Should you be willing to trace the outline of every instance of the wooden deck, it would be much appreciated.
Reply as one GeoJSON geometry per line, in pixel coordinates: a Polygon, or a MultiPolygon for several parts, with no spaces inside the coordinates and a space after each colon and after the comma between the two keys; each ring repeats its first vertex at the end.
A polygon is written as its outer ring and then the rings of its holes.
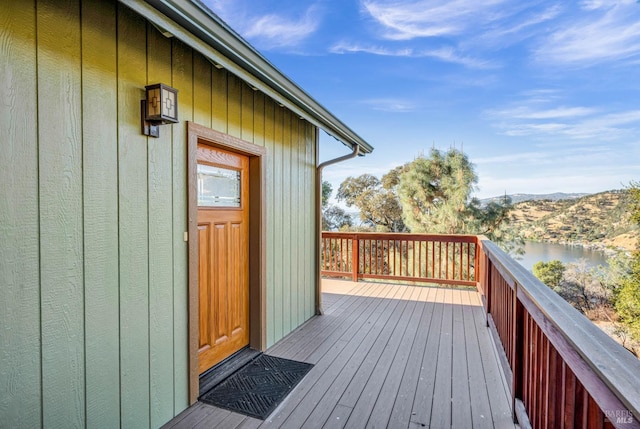
{"type": "Polygon", "coordinates": [[[197,403],[167,424],[165,428],[360,428],[473,428],[514,427],[511,418],[510,399],[477,292],[470,290],[323,280],[323,293],[325,315],[313,318],[267,351],[271,355],[313,363],[314,368],[265,422],[203,404],[197,403]]]}

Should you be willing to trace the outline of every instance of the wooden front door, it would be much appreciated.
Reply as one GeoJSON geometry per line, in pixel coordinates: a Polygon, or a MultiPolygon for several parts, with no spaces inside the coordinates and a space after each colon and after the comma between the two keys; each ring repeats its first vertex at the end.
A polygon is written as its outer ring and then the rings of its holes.
{"type": "Polygon", "coordinates": [[[199,144],[197,152],[198,221],[199,305],[199,339],[198,360],[199,374],[205,371],[240,349],[249,344],[249,236],[249,158],[243,155],[199,144]]]}

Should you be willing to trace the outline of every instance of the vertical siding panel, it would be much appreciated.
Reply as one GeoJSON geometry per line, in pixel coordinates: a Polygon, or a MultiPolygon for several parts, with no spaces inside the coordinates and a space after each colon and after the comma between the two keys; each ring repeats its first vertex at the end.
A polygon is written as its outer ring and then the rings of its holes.
{"type": "Polygon", "coordinates": [[[207,127],[212,127],[212,65],[201,55],[194,55],[193,60],[193,121],[207,127]]]}
{"type": "Polygon", "coordinates": [[[258,91],[254,91],[253,102],[254,110],[254,135],[253,140],[254,144],[265,147],[265,97],[263,93],[258,91]]]}
{"type": "Polygon", "coordinates": [[[283,138],[284,134],[283,121],[284,109],[276,105],[274,112],[274,153],[273,157],[274,161],[273,173],[274,191],[272,203],[274,207],[273,217],[274,221],[273,253],[274,269],[274,281],[272,286],[274,290],[273,308],[274,314],[274,321],[273,325],[274,333],[274,343],[283,337],[283,324],[284,314],[283,302],[284,280],[286,266],[282,264],[282,257],[286,245],[283,239],[284,220],[283,215],[285,210],[284,205],[284,190],[285,182],[284,178],[283,157],[285,150],[283,146],[283,138]]]}
{"type": "Polygon", "coordinates": [[[316,148],[318,144],[316,127],[309,123],[307,126],[307,138],[306,142],[307,158],[307,183],[306,187],[309,191],[307,197],[307,208],[306,212],[310,214],[310,218],[308,222],[306,248],[309,253],[307,256],[307,267],[306,271],[307,279],[306,299],[307,311],[307,318],[310,318],[315,312],[315,285],[316,281],[315,274],[315,265],[319,257],[317,253],[319,244],[315,235],[316,197],[315,199],[316,189],[316,148]]]}
{"type": "Polygon", "coordinates": [[[228,129],[227,85],[228,73],[225,69],[219,69],[214,67],[211,69],[212,77],[211,99],[212,107],[212,114],[211,127],[216,130],[226,133],[228,129]]]}
{"type": "Polygon", "coordinates": [[[227,102],[228,111],[227,126],[227,133],[235,137],[241,138],[242,134],[242,125],[241,121],[242,109],[242,81],[235,76],[229,73],[228,75],[227,102]]]}
{"type": "Polygon", "coordinates": [[[309,219],[313,218],[313,214],[308,211],[306,205],[307,195],[314,192],[310,189],[306,188],[306,178],[308,171],[308,167],[306,164],[306,121],[299,119],[299,133],[298,160],[300,170],[299,181],[299,200],[298,204],[301,209],[299,214],[300,218],[300,230],[298,239],[301,253],[301,258],[298,277],[299,277],[299,314],[300,319],[299,323],[303,323],[307,319],[306,312],[305,292],[308,285],[305,280],[306,261],[310,250],[308,246],[305,242],[306,232],[309,226],[309,219]]]}
{"type": "Polygon", "coordinates": [[[83,147],[85,283],[86,365],[86,427],[116,427],[120,424],[119,347],[118,255],[117,140],[117,101],[116,12],[115,3],[92,0],[82,5],[82,65],[83,147]]]}
{"type": "Polygon", "coordinates": [[[241,88],[241,138],[246,141],[252,143],[254,142],[254,118],[255,114],[254,107],[254,90],[249,87],[246,83],[242,83],[241,88]]]}
{"type": "Polygon", "coordinates": [[[282,212],[282,219],[283,251],[279,263],[281,268],[284,272],[284,276],[282,284],[283,290],[282,296],[283,318],[283,330],[282,337],[292,330],[292,307],[291,303],[292,285],[291,273],[293,269],[294,260],[294,256],[292,252],[292,236],[291,232],[292,228],[292,186],[291,182],[292,170],[291,166],[292,160],[292,136],[291,127],[292,121],[291,114],[288,110],[283,109],[283,132],[282,147],[283,147],[281,168],[283,172],[283,178],[281,190],[283,195],[282,212]]]}
{"type": "Polygon", "coordinates": [[[303,220],[304,224],[303,238],[302,239],[305,257],[303,263],[303,291],[302,298],[303,320],[308,320],[312,315],[309,309],[308,298],[313,292],[313,284],[312,273],[314,269],[311,259],[313,242],[310,239],[315,227],[315,214],[313,210],[310,197],[315,194],[315,190],[310,174],[312,167],[309,161],[309,133],[310,127],[308,121],[302,121],[302,143],[301,162],[304,167],[302,189],[303,204],[305,216],[303,220]]]}
{"type": "Polygon", "coordinates": [[[307,276],[308,262],[308,258],[311,251],[310,247],[311,245],[307,240],[308,229],[314,227],[313,220],[314,214],[309,211],[309,207],[307,203],[309,194],[315,193],[314,192],[307,180],[309,169],[307,162],[307,141],[308,131],[307,127],[308,123],[304,120],[300,118],[299,123],[299,138],[298,161],[300,165],[299,192],[300,199],[298,204],[301,208],[302,216],[299,213],[301,229],[298,239],[301,252],[301,258],[299,272],[299,304],[300,324],[308,319],[307,312],[307,291],[309,287],[307,276]]]}
{"type": "Polygon", "coordinates": [[[301,151],[304,150],[304,140],[302,124],[302,120],[296,115],[292,115],[292,133],[293,137],[292,158],[292,184],[294,187],[292,194],[296,200],[292,203],[293,214],[293,220],[295,235],[292,239],[292,244],[296,260],[292,268],[293,269],[292,276],[293,281],[292,287],[293,327],[300,325],[304,320],[303,304],[304,290],[303,280],[304,278],[304,262],[307,250],[303,248],[304,240],[304,215],[304,202],[303,177],[305,168],[304,163],[304,159],[301,155],[301,151]]]}
{"type": "MultiPolygon", "coordinates": [[[[173,240],[172,197],[172,125],[161,126],[160,138],[148,138],[148,144],[149,252],[149,311],[150,413],[151,427],[159,427],[173,417],[174,392],[173,377],[173,240]]],[[[151,25],[147,23],[148,84],[172,83],[171,62],[171,41],[163,36],[151,25]]]]}
{"type": "Polygon", "coordinates": [[[315,189],[310,179],[310,164],[309,153],[310,147],[309,143],[310,129],[310,124],[306,121],[302,121],[302,143],[301,162],[304,167],[302,189],[302,193],[304,212],[307,216],[303,220],[304,224],[304,228],[302,240],[305,253],[303,264],[303,286],[302,299],[303,319],[306,320],[311,317],[309,310],[309,297],[313,292],[313,280],[310,272],[315,268],[311,264],[310,257],[313,245],[310,239],[310,232],[314,231],[315,226],[314,222],[315,218],[315,214],[310,203],[310,196],[315,195],[315,189]]]}
{"type": "Polygon", "coordinates": [[[173,278],[174,320],[173,332],[174,340],[174,415],[189,406],[188,390],[189,386],[188,371],[188,247],[183,238],[183,232],[187,231],[187,173],[186,169],[187,155],[186,132],[187,122],[193,120],[193,77],[192,73],[193,55],[191,49],[174,39],[172,56],[173,62],[173,86],[179,90],[179,107],[180,123],[173,125],[172,157],[173,169],[173,278]]]}
{"type": "Polygon", "coordinates": [[[147,138],[140,134],[140,101],[144,96],[144,86],[146,82],[146,22],[123,6],[118,6],[118,99],[119,133],[118,140],[119,176],[120,295],[121,387],[121,428],[140,428],[149,426],[149,284],[147,164],[147,138]]]}
{"type": "Polygon", "coordinates": [[[312,189],[308,188],[309,184],[307,183],[308,167],[306,159],[307,122],[303,119],[299,119],[299,138],[298,161],[300,166],[299,187],[299,206],[303,216],[300,216],[300,231],[298,239],[301,252],[301,258],[299,270],[299,304],[300,323],[302,323],[307,319],[306,310],[306,292],[309,285],[306,278],[307,262],[310,251],[310,243],[306,242],[307,232],[311,224],[312,229],[314,225],[309,223],[309,219],[313,219],[313,213],[309,212],[307,204],[307,199],[309,194],[313,193],[312,189]]]}
{"type": "Polygon", "coordinates": [[[41,290],[43,426],[56,427],[82,427],[85,423],[84,325],[82,193],[82,137],[80,41],[80,6],[78,1],[59,1],[54,4],[38,3],[38,109],[40,168],[41,290]]]}
{"type": "Polygon", "coordinates": [[[275,178],[276,172],[275,163],[276,158],[275,135],[276,131],[275,120],[275,103],[269,98],[265,98],[265,145],[267,149],[266,178],[266,223],[267,227],[266,236],[266,251],[267,262],[266,279],[267,343],[268,347],[275,343],[275,326],[276,322],[275,299],[275,277],[277,272],[275,262],[275,253],[276,249],[275,245],[276,219],[275,210],[276,182],[275,178]]]}
{"type": "Polygon", "coordinates": [[[34,2],[2,1],[0,5],[0,102],[0,140],[2,147],[0,154],[0,251],[0,311],[3,319],[11,321],[11,329],[0,329],[0,423],[11,428],[33,428],[41,425],[40,284],[38,201],[38,153],[36,105],[36,20],[34,2]]]}

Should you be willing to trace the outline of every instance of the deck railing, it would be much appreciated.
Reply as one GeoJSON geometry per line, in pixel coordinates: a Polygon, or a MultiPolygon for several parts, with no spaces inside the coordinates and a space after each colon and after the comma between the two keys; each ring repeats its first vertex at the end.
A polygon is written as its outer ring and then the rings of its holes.
{"type": "Polygon", "coordinates": [[[601,428],[605,427],[640,428],[640,361],[601,330],[492,242],[479,237],[480,280],[478,290],[483,296],[488,323],[504,352],[503,366],[510,381],[514,411],[523,428],[527,418],[532,428],[601,428]]]}
{"type": "Polygon", "coordinates": [[[355,281],[368,278],[417,281],[455,285],[474,285],[482,296],[487,323],[496,340],[504,371],[511,388],[514,416],[523,428],[640,428],[640,361],[611,338],[493,243],[483,237],[409,234],[345,233],[323,232],[322,275],[348,277],[355,281]]]}
{"type": "Polygon", "coordinates": [[[355,281],[362,279],[404,280],[408,281],[475,286],[476,247],[477,237],[468,235],[440,235],[389,233],[356,233],[322,232],[321,272],[322,276],[341,277],[348,277],[355,281]]]}

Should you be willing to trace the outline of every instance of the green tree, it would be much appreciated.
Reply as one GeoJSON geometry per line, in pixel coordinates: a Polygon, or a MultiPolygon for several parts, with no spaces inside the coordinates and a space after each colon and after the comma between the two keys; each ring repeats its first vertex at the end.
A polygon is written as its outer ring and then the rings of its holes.
{"type": "Polygon", "coordinates": [[[566,268],[562,262],[558,260],[553,260],[548,262],[540,261],[534,264],[533,269],[533,274],[542,282],[557,292],[558,292],[565,272],[566,268]]]}
{"type": "Polygon", "coordinates": [[[321,196],[322,206],[323,208],[327,206],[328,206],[330,196],[331,196],[333,189],[331,183],[327,181],[323,181],[322,184],[322,192],[321,196]]]}
{"type": "Polygon", "coordinates": [[[358,177],[349,177],[340,185],[337,195],[337,200],[345,202],[348,207],[358,207],[361,221],[367,226],[373,229],[384,232],[404,232],[406,229],[401,216],[402,210],[396,192],[398,169],[394,169],[385,175],[381,180],[370,174],[365,174],[358,177]]]}
{"type": "MultiPolygon", "coordinates": [[[[615,307],[621,321],[628,329],[630,334],[635,340],[640,341],[640,241],[632,255],[632,260],[630,266],[630,273],[622,282],[615,299],[615,307]]],[[[631,207],[632,209],[631,218],[634,223],[640,225],[640,183],[632,183],[629,190],[632,202],[631,207]]]]}
{"type": "Polygon", "coordinates": [[[511,212],[513,207],[511,198],[506,195],[498,200],[491,201],[484,205],[476,198],[472,199],[468,206],[471,217],[469,232],[484,235],[500,245],[507,253],[517,259],[524,254],[524,240],[521,234],[511,223],[512,217],[511,212]]]}
{"type": "Polygon", "coordinates": [[[606,266],[599,266],[597,271],[598,273],[598,279],[604,289],[605,288],[610,293],[612,301],[611,304],[614,305],[622,285],[632,274],[632,258],[626,251],[619,251],[607,258],[607,262],[606,266]]]}
{"type": "Polygon", "coordinates": [[[453,148],[445,152],[433,148],[428,158],[423,156],[390,171],[380,179],[370,174],[347,178],[340,186],[337,196],[338,200],[345,201],[348,207],[355,206],[360,210],[360,218],[365,226],[378,231],[403,232],[409,230],[416,233],[451,234],[461,233],[486,235],[511,253],[513,249],[521,253],[522,241],[516,233],[507,227],[510,220],[511,200],[507,198],[482,205],[479,200],[469,198],[478,180],[473,165],[465,154],[453,148]]]}
{"type": "Polygon", "coordinates": [[[406,165],[401,175],[398,190],[404,222],[411,231],[417,233],[438,233],[447,234],[468,232],[468,226],[471,216],[467,203],[478,179],[473,166],[465,154],[453,148],[444,153],[434,147],[428,157],[421,156],[406,165]]]}
{"type": "Polygon", "coordinates": [[[353,225],[353,220],[349,214],[347,214],[345,210],[337,206],[329,204],[329,200],[333,190],[332,185],[327,181],[322,181],[322,229],[325,231],[330,231],[351,228],[353,225]]]}
{"type": "Polygon", "coordinates": [[[345,210],[340,207],[334,205],[330,205],[323,211],[322,226],[324,231],[331,231],[349,229],[353,226],[353,220],[351,216],[345,212],[345,210]]]}
{"type": "Polygon", "coordinates": [[[516,232],[508,227],[512,207],[510,198],[506,196],[501,200],[483,204],[478,199],[469,197],[477,185],[478,178],[474,166],[465,154],[454,148],[444,152],[433,148],[428,158],[422,156],[407,164],[399,172],[398,194],[401,204],[404,222],[412,232],[451,234],[461,233],[486,235],[511,253],[522,253],[522,240],[516,232]]]}
{"type": "Polygon", "coordinates": [[[563,298],[592,320],[598,320],[602,319],[602,313],[610,303],[609,299],[610,294],[600,281],[596,268],[589,267],[585,259],[580,259],[578,262],[567,265],[563,280],[558,292],[563,298]]]}

